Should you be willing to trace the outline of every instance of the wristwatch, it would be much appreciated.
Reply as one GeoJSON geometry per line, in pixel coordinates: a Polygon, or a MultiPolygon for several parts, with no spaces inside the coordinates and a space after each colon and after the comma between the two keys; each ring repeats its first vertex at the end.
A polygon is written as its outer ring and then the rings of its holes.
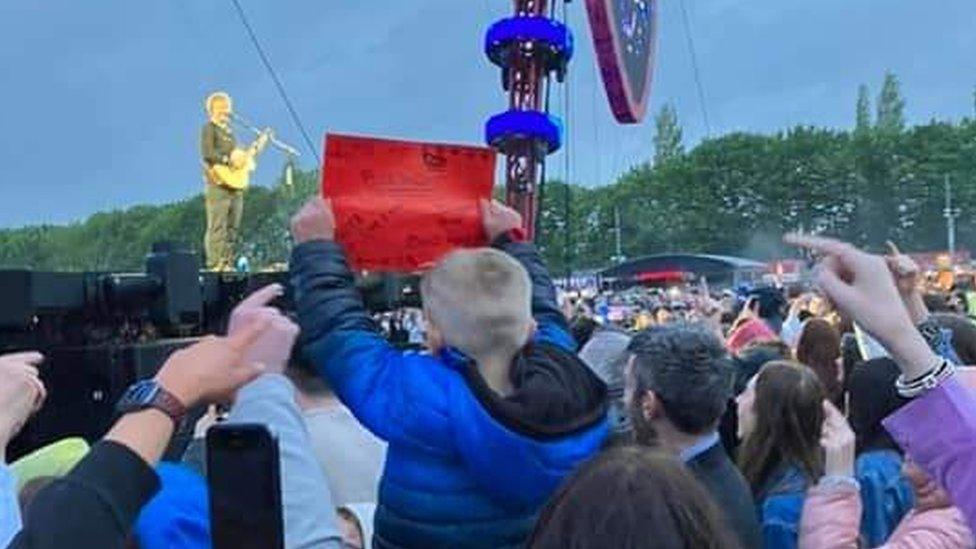
{"type": "Polygon", "coordinates": [[[142,380],[129,387],[117,403],[116,410],[119,414],[126,414],[152,408],[161,411],[173,420],[175,426],[179,426],[186,415],[186,408],[181,401],[154,380],[142,380]]]}

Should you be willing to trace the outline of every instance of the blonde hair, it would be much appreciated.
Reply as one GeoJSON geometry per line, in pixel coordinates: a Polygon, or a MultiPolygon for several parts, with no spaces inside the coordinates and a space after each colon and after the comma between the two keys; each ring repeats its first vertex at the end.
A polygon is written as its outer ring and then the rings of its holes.
{"type": "Polygon", "coordinates": [[[512,357],[527,341],[532,321],[531,308],[531,281],[525,268],[514,259],[501,251],[488,248],[454,251],[423,276],[421,287],[424,309],[442,335],[445,343],[474,358],[484,358],[489,356],[512,357]]]}
{"type": "Polygon", "coordinates": [[[209,94],[205,100],[205,109],[208,115],[212,113],[212,106],[215,101],[220,100],[225,102],[229,105],[232,105],[232,101],[228,93],[220,91],[209,94]]]}

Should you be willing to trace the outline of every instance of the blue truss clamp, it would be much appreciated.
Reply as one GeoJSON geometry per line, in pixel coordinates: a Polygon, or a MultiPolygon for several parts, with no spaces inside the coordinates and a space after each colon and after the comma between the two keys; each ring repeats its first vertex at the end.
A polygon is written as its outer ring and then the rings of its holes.
{"type": "Polygon", "coordinates": [[[497,21],[487,30],[484,47],[487,57],[495,64],[503,69],[509,68],[513,60],[513,55],[518,53],[517,44],[524,42],[532,42],[537,45],[536,50],[543,57],[547,71],[556,71],[558,80],[562,81],[567,66],[574,52],[574,42],[572,33],[568,27],[559,21],[539,16],[516,16],[497,21]]]}
{"type": "Polygon", "coordinates": [[[485,128],[485,141],[491,146],[504,153],[515,148],[515,145],[528,141],[540,147],[548,154],[555,152],[562,146],[562,121],[557,117],[536,111],[509,110],[489,118],[485,128]]]}

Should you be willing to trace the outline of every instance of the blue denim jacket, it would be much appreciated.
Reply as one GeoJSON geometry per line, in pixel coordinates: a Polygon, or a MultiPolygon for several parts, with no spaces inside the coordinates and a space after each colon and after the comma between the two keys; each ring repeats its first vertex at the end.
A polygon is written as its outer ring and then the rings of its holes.
{"type": "Polygon", "coordinates": [[[861,533],[868,547],[877,547],[886,541],[905,515],[913,506],[914,497],[910,485],[901,472],[903,458],[894,450],[873,450],[862,453],[857,459],[855,466],[857,480],[860,482],[863,511],[861,526],[861,533]]]}
{"type": "Polygon", "coordinates": [[[763,538],[763,547],[771,549],[793,549],[797,547],[800,520],[808,481],[799,468],[790,466],[782,468],[772,475],[764,484],[757,503],[763,538]]]}

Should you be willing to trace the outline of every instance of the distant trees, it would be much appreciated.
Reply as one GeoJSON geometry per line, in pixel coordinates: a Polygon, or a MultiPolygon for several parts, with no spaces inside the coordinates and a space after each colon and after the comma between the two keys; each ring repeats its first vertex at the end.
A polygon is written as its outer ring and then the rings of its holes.
{"type": "Polygon", "coordinates": [[[677,158],[684,154],[682,130],[678,120],[676,109],[673,104],[666,103],[655,118],[655,134],[653,139],[654,149],[654,165],[659,166],[672,159],[677,158]]]}
{"type": "MultiPolygon", "coordinates": [[[[620,209],[624,255],[631,257],[666,251],[681,251],[742,254],[760,258],[791,254],[778,244],[783,231],[800,229],[831,234],[877,250],[889,238],[907,250],[944,249],[943,182],[947,174],[955,183],[955,205],[963,210],[956,226],[960,248],[976,243],[976,121],[968,118],[957,122],[934,121],[916,127],[905,127],[904,103],[896,76],[887,74],[876,103],[876,120],[872,122],[868,87],[859,88],[853,132],[801,126],[771,135],[734,133],[705,141],[685,152],[675,107],[666,104],[655,119],[654,162],[633,167],[613,184],[598,187],[570,184],[570,216],[566,217],[564,181],[547,181],[540,217],[540,245],[554,271],[607,265],[614,252],[614,208],[620,209]]],[[[0,266],[51,269],[140,269],[153,241],[177,239],[200,250],[205,216],[201,196],[173,204],[96,214],[83,223],[66,226],[42,226],[0,231],[0,266]]],[[[246,200],[241,249],[257,268],[287,261],[289,249],[288,219],[302,201],[319,190],[317,172],[296,173],[294,187],[252,188],[246,200]]]]}

